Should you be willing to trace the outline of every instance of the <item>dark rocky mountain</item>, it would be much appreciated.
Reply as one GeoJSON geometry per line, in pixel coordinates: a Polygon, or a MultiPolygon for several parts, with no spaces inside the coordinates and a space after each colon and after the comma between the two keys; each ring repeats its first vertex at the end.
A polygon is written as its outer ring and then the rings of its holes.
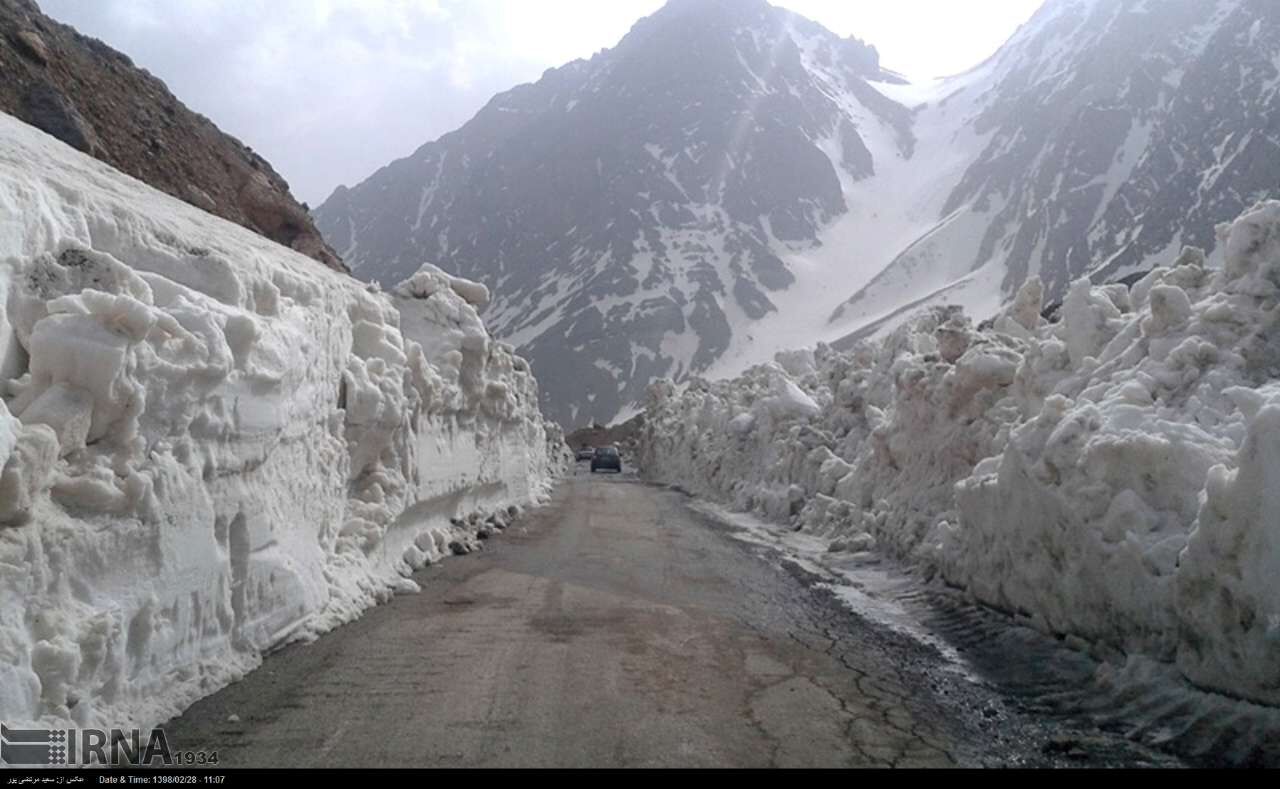
{"type": "Polygon", "coordinates": [[[828,222],[847,211],[838,167],[854,180],[873,174],[877,162],[859,132],[860,115],[892,127],[898,155],[909,156],[913,143],[907,112],[872,89],[867,79],[886,79],[873,48],[855,40],[842,40],[817,25],[758,0],[677,0],[636,25],[616,48],[547,72],[540,81],[497,96],[467,125],[385,168],[354,189],[339,189],[316,213],[318,225],[359,276],[392,285],[429,260],[457,274],[485,282],[496,295],[486,323],[529,356],[543,388],[543,411],[567,424],[614,417],[626,405],[641,398],[649,379],[706,370],[728,347],[736,324],[775,311],[772,295],[792,285],[796,277],[775,251],[779,244],[812,245],[828,222]],[[821,146],[834,148],[835,162],[821,146]]]}
{"type": "Polygon", "coordinates": [[[150,185],[316,259],[336,270],[346,270],[342,262],[324,241],[304,206],[293,199],[287,184],[264,159],[177,100],[162,82],[134,65],[128,57],[45,16],[32,0],[0,0],[0,109],[150,185]]]}
{"type": "Polygon", "coordinates": [[[360,277],[393,284],[426,260],[488,284],[497,296],[486,317],[497,333],[528,354],[543,384],[544,410],[569,426],[626,415],[653,377],[732,373],[784,346],[872,334],[931,304],[959,304],[981,318],[997,309],[1028,276],[1041,276],[1051,301],[1083,274],[1111,280],[1175,257],[1183,243],[1214,250],[1214,227],[1280,185],[1276,91],[1280,83],[1280,3],[1263,0],[1050,0],[996,55],[973,71],[934,83],[910,86],[881,67],[875,50],[759,0],[676,0],[638,24],[618,46],[496,97],[473,121],[350,189],[340,189],[316,212],[318,225],[360,277]]]}

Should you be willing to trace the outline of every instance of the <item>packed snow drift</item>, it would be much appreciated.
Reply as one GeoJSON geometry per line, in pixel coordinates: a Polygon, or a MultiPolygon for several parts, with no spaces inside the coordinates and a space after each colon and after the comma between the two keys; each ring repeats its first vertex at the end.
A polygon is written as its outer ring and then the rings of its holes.
{"type": "Polygon", "coordinates": [[[978,328],[956,308],[937,307],[882,339],[839,354],[828,347],[785,354],[728,382],[695,380],[680,393],[667,381],[652,386],[640,458],[646,475],[828,539],[831,551],[888,553],[919,564],[986,603],[1027,618],[1044,630],[1173,664],[1194,684],[1267,705],[1280,705],[1280,272],[1280,202],[1266,202],[1218,230],[1226,264],[1215,271],[1193,247],[1130,287],[1074,283],[1054,323],[1042,317],[1040,282],[1032,278],[1000,316],[978,328]]]}
{"type": "Polygon", "coordinates": [[[452,552],[465,552],[543,494],[568,459],[558,428],[546,426],[537,408],[537,386],[526,363],[488,335],[475,310],[488,298],[483,288],[426,266],[390,294],[365,286],[230,223],[170,198],[0,114],[0,655],[0,718],[8,724],[122,727],[158,723],[255,666],[265,649],[340,625],[396,591],[414,588],[407,573],[452,552]]]}

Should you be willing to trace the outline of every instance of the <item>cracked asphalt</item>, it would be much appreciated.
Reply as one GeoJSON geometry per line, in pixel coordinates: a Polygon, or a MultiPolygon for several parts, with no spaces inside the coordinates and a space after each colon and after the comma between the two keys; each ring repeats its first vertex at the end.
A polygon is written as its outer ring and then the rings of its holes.
{"type": "Polygon", "coordinates": [[[1072,732],[1021,711],[988,683],[976,682],[930,647],[859,618],[800,570],[761,548],[733,539],[728,529],[690,510],[682,494],[642,484],[630,476],[596,477],[581,473],[563,481],[550,505],[530,513],[479,552],[444,562],[415,576],[424,591],[400,597],[310,645],[293,645],[267,658],[262,667],[164,726],[173,748],[184,751],[217,751],[221,767],[918,767],[1157,764],[1153,756],[1115,739],[1072,732]]]}

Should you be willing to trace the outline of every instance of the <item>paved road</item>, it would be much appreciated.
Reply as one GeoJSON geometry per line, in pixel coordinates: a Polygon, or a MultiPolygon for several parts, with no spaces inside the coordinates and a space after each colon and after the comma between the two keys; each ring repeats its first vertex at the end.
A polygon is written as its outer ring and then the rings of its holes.
{"type": "Polygon", "coordinates": [[[286,648],[241,682],[205,700],[166,726],[172,746],[181,750],[216,750],[224,766],[535,766],[921,766],[1051,764],[1045,731],[1006,709],[995,692],[962,678],[936,651],[858,619],[802,574],[688,509],[683,496],[624,477],[592,478],[581,473],[562,484],[550,506],[530,514],[479,553],[447,561],[418,575],[422,594],[403,596],[310,645],[286,648]]]}

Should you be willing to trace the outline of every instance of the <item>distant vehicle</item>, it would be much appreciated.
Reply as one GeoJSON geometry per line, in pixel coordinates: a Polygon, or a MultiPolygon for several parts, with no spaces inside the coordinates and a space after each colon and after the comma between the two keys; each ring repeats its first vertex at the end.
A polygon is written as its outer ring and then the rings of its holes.
{"type": "Polygon", "coordinates": [[[576,455],[577,461],[590,460],[594,457],[596,451],[593,447],[585,446],[578,449],[576,455]]]}
{"type": "Polygon", "coordinates": [[[622,468],[622,463],[619,451],[614,447],[603,447],[596,450],[591,460],[591,472],[594,473],[603,469],[610,469],[621,474],[622,468]]]}

